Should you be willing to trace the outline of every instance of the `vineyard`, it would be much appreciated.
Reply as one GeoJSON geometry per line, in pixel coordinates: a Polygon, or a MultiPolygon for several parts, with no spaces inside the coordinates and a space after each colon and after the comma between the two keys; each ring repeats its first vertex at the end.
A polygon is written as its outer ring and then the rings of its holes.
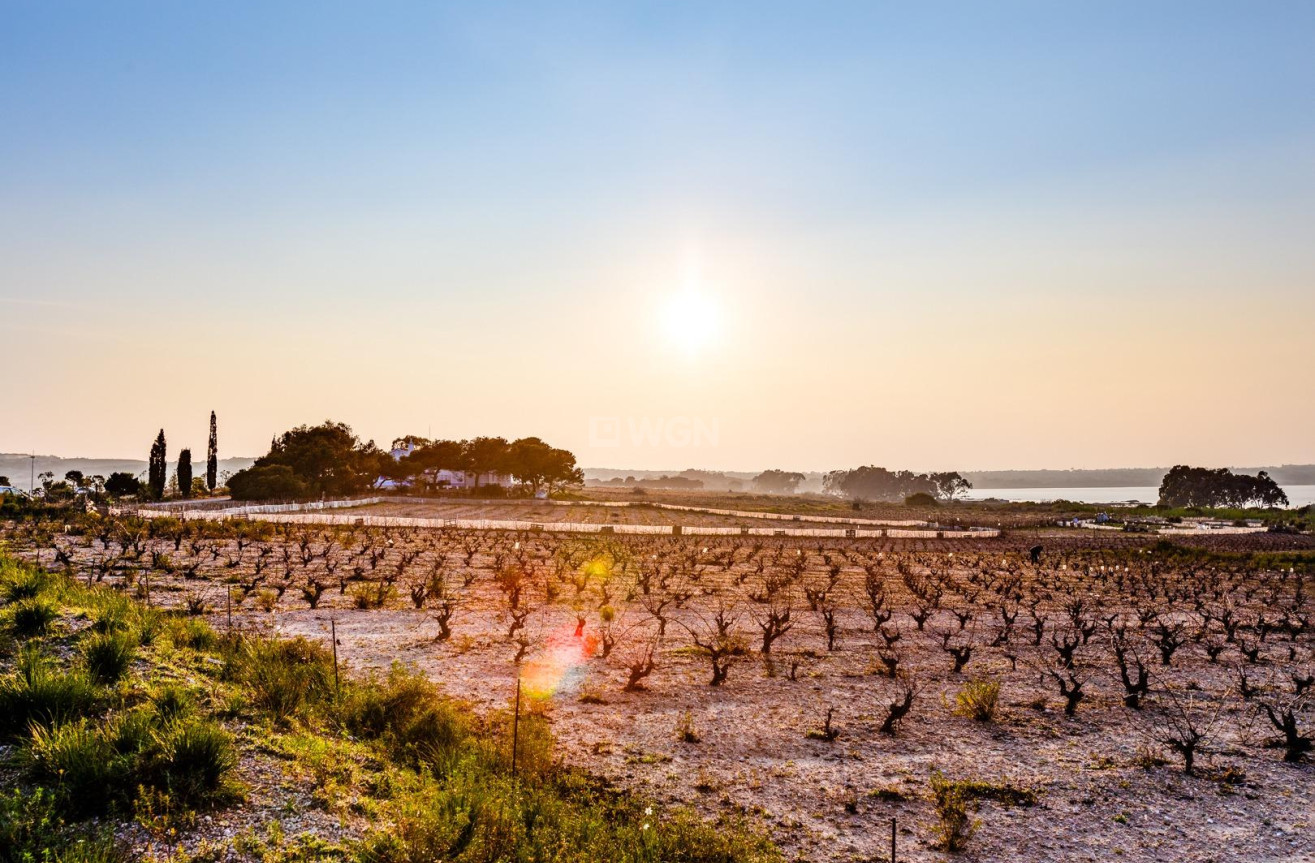
{"type": "MultiPolygon", "coordinates": [[[[486,710],[505,709],[520,685],[529,710],[548,718],[560,743],[556,757],[657,797],[762,820],[782,848],[810,859],[870,859],[888,845],[889,820],[895,817],[910,859],[934,859],[935,849],[961,843],[980,859],[1204,859],[1223,841],[1247,858],[1290,859],[1315,852],[1310,836],[1313,611],[1310,556],[1229,554],[1075,531],[1050,539],[1034,561],[1026,535],[976,541],[594,536],[116,518],[66,525],[22,522],[7,531],[10,550],[38,563],[226,627],[327,640],[333,627],[344,662],[362,672],[403,662],[486,710]],[[945,794],[959,795],[962,818],[947,817],[945,794]]],[[[1211,538],[1226,546],[1265,547],[1263,535],[1211,538]]]]}

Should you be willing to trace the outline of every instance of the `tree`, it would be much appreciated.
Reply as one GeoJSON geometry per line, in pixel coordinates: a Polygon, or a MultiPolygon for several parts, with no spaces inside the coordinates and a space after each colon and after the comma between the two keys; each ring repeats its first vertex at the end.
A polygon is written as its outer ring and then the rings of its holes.
{"type": "Polygon", "coordinates": [[[141,482],[130,473],[122,472],[113,472],[105,481],[105,492],[116,497],[130,496],[139,494],[141,490],[141,482]]]}
{"type": "Polygon", "coordinates": [[[754,477],[752,484],[756,491],[768,494],[794,494],[800,484],[806,477],[800,472],[789,472],[777,469],[769,469],[754,477]]]}
{"type": "Polygon", "coordinates": [[[217,486],[218,473],[217,444],[217,422],[216,413],[212,411],[210,417],[209,437],[208,441],[206,475],[205,480],[208,489],[212,494],[217,486]]]}
{"type": "Polygon", "coordinates": [[[939,489],[931,476],[907,471],[892,471],[878,466],[865,466],[849,470],[836,470],[825,475],[823,485],[825,491],[854,499],[879,500],[899,502],[916,493],[937,494],[939,489]]]}
{"type": "Polygon", "coordinates": [[[554,486],[571,484],[583,482],[583,472],[577,468],[574,455],[568,451],[550,446],[537,437],[519,439],[509,445],[505,461],[506,469],[522,482],[530,485],[532,492],[537,495],[541,487],[547,484],[550,494],[554,486]]]}
{"type": "Polygon", "coordinates": [[[379,450],[373,442],[361,442],[346,424],[327,421],[317,426],[299,426],[272,440],[270,452],[256,460],[254,466],[229,478],[228,487],[234,498],[243,499],[246,490],[276,487],[285,493],[265,496],[294,497],[354,494],[368,489],[393,463],[390,455],[379,450]],[[254,469],[280,467],[288,468],[289,474],[266,473],[249,480],[243,475],[254,469]],[[285,482],[288,476],[296,483],[285,482]]]}
{"type": "Polygon", "coordinates": [[[1166,474],[1160,486],[1158,505],[1168,507],[1235,507],[1239,508],[1256,505],[1266,507],[1288,506],[1289,501],[1285,493],[1264,470],[1255,476],[1234,473],[1226,468],[1212,469],[1177,465],[1166,474]]]}
{"type": "Polygon", "coordinates": [[[190,498],[192,493],[192,465],[190,448],[185,448],[180,451],[177,467],[177,483],[180,494],[183,498],[190,498]]]}
{"type": "Polygon", "coordinates": [[[66,472],[64,479],[68,482],[75,488],[83,486],[85,478],[83,471],[74,470],[70,470],[66,472]]]}
{"type": "Polygon", "coordinates": [[[294,472],[292,468],[286,465],[265,465],[252,467],[238,472],[229,478],[227,485],[233,498],[241,500],[253,500],[292,499],[308,497],[308,487],[294,472]]]}
{"type": "Polygon", "coordinates": [[[148,489],[153,498],[158,499],[163,497],[167,476],[167,448],[165,434],[161,428],[151,449],[148,462],[148,489]]]}
{"type": "Polygon", "coordinates": [[[451,440],[429,440],[412,452],[410,456],[401,461],[408,466],[409,476],[423,476],[428,473],[442,470],[455,471],[464,470],[467,465],[465,447],[462,442],[451,440]]]}
{"type": "Polygon", "coordinates": [[[504,437],[477,437],[465,443],[464,447],[468,468],[476,474],[475,487],[479,487],[480,475],[487,473],[508,473],[508,462],[510,446],[504,437]]]}
{"type": "Polygon", "coordinates": [[[930,474],[930,479],[936,487],[936,496],[942,500],[953,501],[960,495],[972,488],[972,484],[957,472],[942,472],[930,474]]]}

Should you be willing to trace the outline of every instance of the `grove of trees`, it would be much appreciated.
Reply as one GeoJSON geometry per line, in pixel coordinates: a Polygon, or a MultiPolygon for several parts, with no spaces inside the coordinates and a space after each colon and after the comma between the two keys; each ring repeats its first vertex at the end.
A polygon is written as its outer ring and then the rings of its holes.
{"type": "Polygon", "coordinates": [[[511,475],[535,494],[582,482],[584,477],[571,452],[551,446],[535,436],[509,442],[503,437],[480,437],[465,441],[433,440],[410,435],[394,441],[394,449],[410,449],[409,454],[397,459],[371,442],[361,442],[347,425],[328,421],[317,426],[299,426],[273,440],[268,454],[259,458],[251,468],[232,475],[227,484],[234,499],[259,500],[348,495],[368,491],[381,477],[398,483],[426,489],[435,487],[437,471],[466,471],[475,474],[477,487],[485,474],[511,475]]]}
{"type": "Polygon", "coordinates": [[[878,466],[864,466],[849,470],[838,470],[827,473],[823,481],[824,491],[853,499],[889,501],[902,501],[916,494],[926,494],[941,500],[952,500],[973,486],[957,472],[946,472],[921,474],[910,471],[892,471],[878,466]]]}
{"type": "Polygon", "coordinates": [[[1254,476],[1246,474],[1235,474],[1227,468],[1211,469],[1177,465],[1165,475],[1159,490],[1159,505],[1169,507],[1232,507],[1241,508],[1251,506],[1274,507],[1289,505],[1287,495],[1264,470],[1254,476]]]}
{"type": "Polygon", "coordinates": [[[789,472],[777,469],[769,469],[757,475],[752,481],[755,491],[771,494],[794,494],[805,478],[804,474],[797,472],[789,472]]]}

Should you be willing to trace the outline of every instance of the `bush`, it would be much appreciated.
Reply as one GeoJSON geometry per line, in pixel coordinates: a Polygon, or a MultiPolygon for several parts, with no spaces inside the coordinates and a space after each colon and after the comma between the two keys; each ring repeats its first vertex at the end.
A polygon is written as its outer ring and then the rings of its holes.
{"type": "Polygon", "coordinates": [[[114,791],[123,788],[129,771],[125,759],[116,753],[111,741],[101,729],[83,719],[54,727],[34,726],[26,757],[29,774],[35,779],[53,783],[64,806],[72,813],[82,815],[95,811],[103,811],[109,804],[114,791]]]}
{"type": "Polygon", "coordinates": [[[905,505],[919,507],[934,507],[940,505],[933,495],[925,492],[918,492],[905,498],[905,505]]]}
{"type": "Polygon", "coordinates": [[[0,735],[12,739],[25,733],[31,723],[52,726],[78,718],[89,713],[97,703],[99,695],[98,690],[85,674],[79,672],[61,673],[53,670],[45,659],[36,651],[29,648],[20,655],[17,673],[0,679],[0,735]]]}
{"type": "Polygon", "coordinates": [[[230,734],[215,722],[206,719],[168,723],[158,739],[160,750],[159,761],[164,786],[175,796],[185,801],[201,802],[212,798],[224,790],[227,779],[237,764],[237,756],[230,734]]]}
{"type": "Polygon", "coordinates": [[[0,576],[3,580],[4,586],[3,590],[6,601],[11,603],[35,598],[47,589],[51,583],[48,574],[39,569],[9,563],[0,570],[0,576]]]}
{"type": "Polygon", "coordinates": [[[333,690],[332,658],[325,649],[302,638],[287,641],[255,639],[236,643],[229,651],[228,675],[247,683],[253,706],[271,713],[276,721],[282,723],[297,715],[301,715],[311,706],[331,697],[333,690]]]}
{"type": "Polygon", "coordinates": [[[366,837],[359,856],[374,863],[428,863],[435,860],[459,860],[471,863],[548,858],[559,863],[636,863],[662,860],[671,863],[777,863],[781,858],[768,841],[732,819],[708,824],[686,809],[659,814],[576,773],[564,772],[555,780],[529,784],[514,781],[503,775],[466,767],[444,780],[429,777],[398,801],[395,823],[366,837]]]}
{"type": "Polygon", "coordinates": [[[979,722],[989,722],[994,718],[1000,693],[1000,683],[982,680],[972,680],[965,684],[956,695],[956,714],[967,716],[979,722]]]}
{"type": "Polygon", "coordinates": [[[253,467],[239,471],[229,478],[227,485],[231,497],[236,500],[286,500],[306,498],[310,493],[310,489],[287,465],[273,465],[269,466],[253,467]]]}
{"type": "Polygon", "coordinates": [[[161,687],[154,695],[152,701],[159,716],[165,721],[176,720],[191,714],[194,709],[194,701],[192,693],[187,689],[181,686],[170,684],[161,687]]]}
{"type": "Polygon", "coordinates": [[[934,808],[937,816],[936,831],[938,838],[938,847],[949,852],[960,851],[979,825],[971,817],[969,809],[970,799],[962,783],[948,780],[938,771],[932,774],[931,783],[934,808]]]}
{"type": "Polygon", "coordinates": [[[349,685],[339,705],[337,715],[342,726],[354,735],[383,741],[396,758],[414,764],[444,765],[450,762],[454,753],[471,735],[470,723],[457,704],[442,696],[437,687],[422,675],[410,672],[395,665],[385,681],[368,680],[349,685]]]}
{"type": "Polygon", "coordinates": [[[0,863],[31,863],[35,861],[51,861],[55,863],[119,863],[127,858],[116,850],[110,838],[97,835],[83,835],[64,827],[54,795],[50,790],[36,788],[29,793],[19,789],[0,793],[0,863]]]}
{"type": "Polygon", "coordinates": [[[190,618],[170,618],[167,622],[167,632],[169,637],[176,646],[202,651],[214,650],[218,645],[219,639],[213,629],[205,620],[190,618]]]}
{"type": "Polygon", "coordinates": [[[27,638],[43,634],[47,632],[51,623],[59,617],[59,609],[50,601],[39,596],[20,600],[14,603],[11,609],[11,628],[18,637],[27,638]]]}
{"type": "Polygon", "coordinates": [[[105,684],[115,683],[127,672],[136,654],[136,639],[125,632],[94,633],[85,640],[83,646],[84,663],[91,677],[98,682],[105,684]]]}

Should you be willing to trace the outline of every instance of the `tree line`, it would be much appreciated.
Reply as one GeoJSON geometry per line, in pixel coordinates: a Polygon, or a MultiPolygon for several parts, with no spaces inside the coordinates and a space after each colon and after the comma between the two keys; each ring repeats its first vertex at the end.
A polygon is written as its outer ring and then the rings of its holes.
{"type": "Polygon", "coordinates": [[[398,458],[369,441],[361,441],[347,424],[327,421],[319,425],[296,427],[271,441],[270,451],[249,468],[235,474],[228,480],[228,490],[234,499],[255,500],[287,499],[358,494],[376,487],[381,479],[422,490],[435,490],[447,484],[438,475],[443,471],[471,473],[477,490],[486,475],[512,476],[533,494],[583,482],[583,475],[570,451],[553,447],[535,436],[510,441],[501,437],[478,437],[468,440],[431,439],[410,435],[394,440],[394,450],[407,453],[398,458]]]}
{"type": "Polygon", "coordinates": [[[1170,470],[1161,483],[1158,502],[1161,506],[1177,508],[1195,507],[1216,508],[1224,507],[1243,508],[1251,506],[1271,507],[1288,506],[1289,500],[1286,494],[1264,470],[1255,475],[1236,474],[1226,468],[1212,469],[1177,465],[1170,470]]]}
{"type": "Polygon", "coordinates": [[[902,501],[914,495],[926,495],[939,500],[952,500],[972,488],[972,484],[957,472],[943,472],[922,474],[907,470],[891,471],[886,468],[868,465],[848,470],[829,471],[823,478],[823,488],[825,492],[857,500],[902,501]]]}

